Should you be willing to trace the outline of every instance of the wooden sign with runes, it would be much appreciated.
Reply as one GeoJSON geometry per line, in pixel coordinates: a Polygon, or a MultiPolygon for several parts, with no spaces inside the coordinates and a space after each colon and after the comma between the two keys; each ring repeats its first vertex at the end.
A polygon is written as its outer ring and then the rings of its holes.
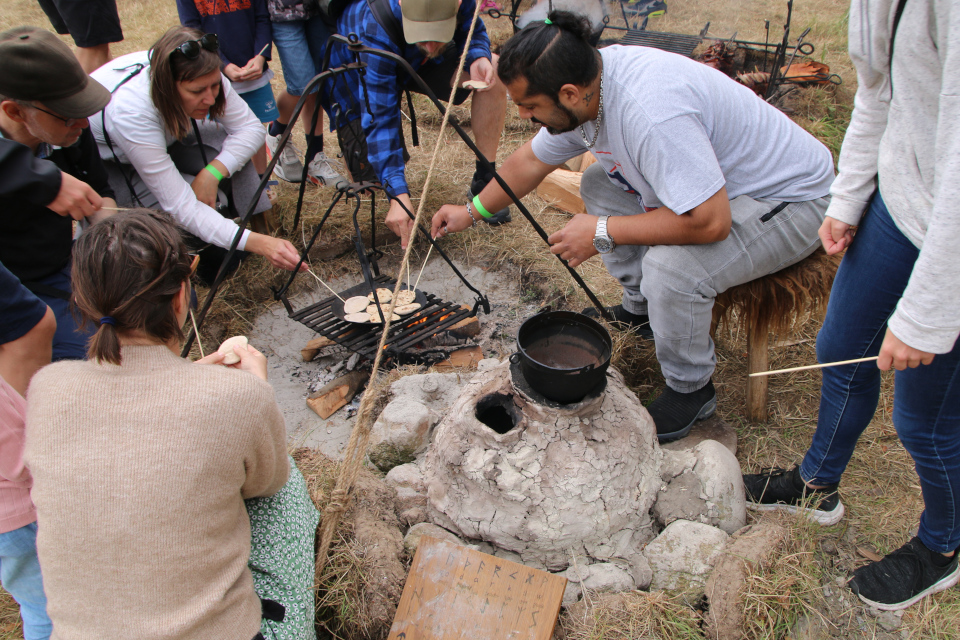
{"type": "Polygon", "coordinates": [[[565,578],[473,550],[448,542],[424,536],[419,543],[388,639],[393,640],[469,640],[509,638],[513,640],[549,640],[553,633],[566,584],[565,578]]]}

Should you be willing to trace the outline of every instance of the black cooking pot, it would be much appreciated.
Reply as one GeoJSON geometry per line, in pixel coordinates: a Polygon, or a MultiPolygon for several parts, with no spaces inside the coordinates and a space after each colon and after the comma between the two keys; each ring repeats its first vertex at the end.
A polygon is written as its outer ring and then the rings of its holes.
{"type": "Polygon", "coordinates": [[[511,355],[511,361],[519,364],[523,376],[530,387],[548,399],[563,404],[577,403],[604,380],[611,356],[612,342],[608,331],[595,320],[582,314],[568,311],[550,311],[538,314],[524,321],[517,334],[517,352],[511,355]]]}

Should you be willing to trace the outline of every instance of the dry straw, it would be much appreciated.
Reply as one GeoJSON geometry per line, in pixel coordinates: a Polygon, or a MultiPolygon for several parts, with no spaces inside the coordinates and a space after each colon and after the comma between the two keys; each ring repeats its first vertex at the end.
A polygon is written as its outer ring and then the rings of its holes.
{"type": "MultiPolygon", "coordinates": [[[[328,551],[338,524],[347,507],[353,486],[365,456],[373,421],[373,412],[376,402],[374,394],[365,392],[361,400],[356,419],[345,453],[343,466],[329,503],[324,512],[320,527],[320,543],[317,552],[317,572],[321,572],[327,560],[328,551]]],[[[402,287],[404,272],[409,273],[409,257],[414,245],[414,240],[431,184],[434,171],[454,101],[457,83],[452,83],[451,91],[419,203],[412,228],[412,234],[402,260],[389,310],[385,315],[383,328],[370,378],[375,380],[379,371],[390,328],[394,302],[402,287]]],[[[471,42],[480,11],[481,2],[477,4],[465,42],[471,42]]],[[[463,68],[469,47],[465,46],[453,78],[459,78],[463,68]]]]}

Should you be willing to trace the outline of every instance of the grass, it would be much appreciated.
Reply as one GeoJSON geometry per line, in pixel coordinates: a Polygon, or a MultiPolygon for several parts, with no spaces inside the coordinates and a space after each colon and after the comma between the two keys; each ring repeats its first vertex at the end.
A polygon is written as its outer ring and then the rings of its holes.
{"type": "MultiPolygon", "coordinates": [[[[859,443],[840,489],[848,514],[840,525],[825,529],[795,518],[784,519],[789,534],[782,553],[752,576],[743,593],[746,616],[746,639],[797,637],[798,624],[823,631],[819,637],[871,637],[881,634],[873,619],[835,583],[866,561],[857,549],[886,553],[898,547],[910,536],[923,506],[911,460],[898,441],[892,423],[892,376],[885,376],[880,409],[859,443]]],[[[773,465],[787,466],[799,460],[809,443],[818,410],[820,373],[802,372],[770,378],[770,419],[762,425],[745,421],[745,335],[736,327],[718,334],[716,383],[721,417],[737,428],[740,441],[738,457],[745,471],[773,465]]],[[[520,273],[523,300],[576,311],[588,305],[588,299],[516,212],[513,223],[497,228],[482,227],[444,239],[444,248],[461,263],[480,264],[493,271],[509,263],[520,273]]],[[[803,90],[793,99],[794,119],[837,154],[849,117],[857,79],[846,53],[847,5],[830,0],[798,0],[794,8],[791,43],[808,26],[811,30],[806,39],[817,47],[812,57],[827,64],[844,79],[841,87],[803,90]]],[[[577,607],[565,613],[560,622],[567,639],[703,638],[697,602],[684,594],[635,592],[613,596],[590,594],[593,607],[577,607]]],[[[650,20],[650,29],[696,34],[710,21],[709,36],[764,41],[764,19],[770,19],[771,41],[780,39],[786,14],[785,0],[723,0],[709,3],[693,0],[670,0],[667,15],[650,20]]],[[[280,284],[285,277],[254,257],[222,289],[202,333],[208,351],[225,336],[245,332],[251,319],[275,305],[268,286],[280,284]]],[[[357,559],[361,554],[343,534],[337,544],[325,578],[324,610],[341,625],[363,627],[357,559]]],[[[901,630],[904,638],[943,639],[960,637],[960,590],[954,589],[923,601],[903,614],[901,630]]],[[[126,40],[112,48],[115,56],[144,49],[177,20],[174,2],[118,0],[126,40]]],[[[423,201],[426,216],[446,202],[463,202],[474,160],[452,132],[446,133],[431,191],[423,201]]],[[[653,348],[628,334],[614,332],[614,363],[645,404],[655,397],[663,383],[653,348]]],[[[411,149],[408,175],[415,196],[422,188],[441,119],[419,96],[421,147],[411,149]]],[[[812,319],[795,335],[770,347],[771,369],[813,362],[818,320],[812,319]]],[[[620,298],[620,288],[597,258],[576,269],[605,304],[615,304],[620,298]]],[[[6,0],[0,19],[0,29],[28,23],[48,27],[48,20],[33,0],[6,0]]],[[[537,127],[519,119],[511,105],[498,157],[500,161],[534,134],[537,127]]],[[[317,246],[334,254],[353,229],[343,206],[328,220],[317,246]]],[[[281,234],[303,247],[302,230],[291,231],[297,186],[281,183],[279,217],[287,229],[281,234]]],[[[325,280],[356,271],[356,258],[348,253],[312,261],[312,268],[325,280]]],[[[568,219],[532,195],[523,200],[536,220],[549,232],[561,228],[568,219]]],[[[15,603],[0,591],[0,640],[22,637],[15,603]]],[[[329,196],[326,191],[307,187],[303,228],[309,231],[322,214],[329,196]]],[[[502,21],[488,21],[494,43],[506,41],[512,30],[502,21]]],[[[385,245],[383,264],[396,266],[401,251],[396,243],[385,245]]],[[[469,129],[469,107],[459,107],[452,114],[469,129]]],[[[315,484],[329,483],[328,470],[308,477],[315,484]]],[[[316,286],[305,278],[297,278],[293,291],[316,286]]],[[[427,251],[418,244],[412,261],[417,266],[427,251]]],[[[386,208],[381,201],[378,215],[381,221],[386,208]]],[[[329,137],[327,154],[337,146],[329,137]]],[[[282,86],[282,75],[274,81],[275,89],[282,86]]]]}

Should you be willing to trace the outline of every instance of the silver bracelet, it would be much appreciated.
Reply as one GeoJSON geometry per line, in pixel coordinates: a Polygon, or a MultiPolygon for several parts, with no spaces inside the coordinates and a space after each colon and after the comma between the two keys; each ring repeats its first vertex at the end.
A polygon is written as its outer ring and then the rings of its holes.
{"type": "Polygon", "coordinates": [[[468,214],[472,221],[471,228],[476,226],[479,220],[473,216],[472,208],[470,202],[465,204],[468,214]]]}

